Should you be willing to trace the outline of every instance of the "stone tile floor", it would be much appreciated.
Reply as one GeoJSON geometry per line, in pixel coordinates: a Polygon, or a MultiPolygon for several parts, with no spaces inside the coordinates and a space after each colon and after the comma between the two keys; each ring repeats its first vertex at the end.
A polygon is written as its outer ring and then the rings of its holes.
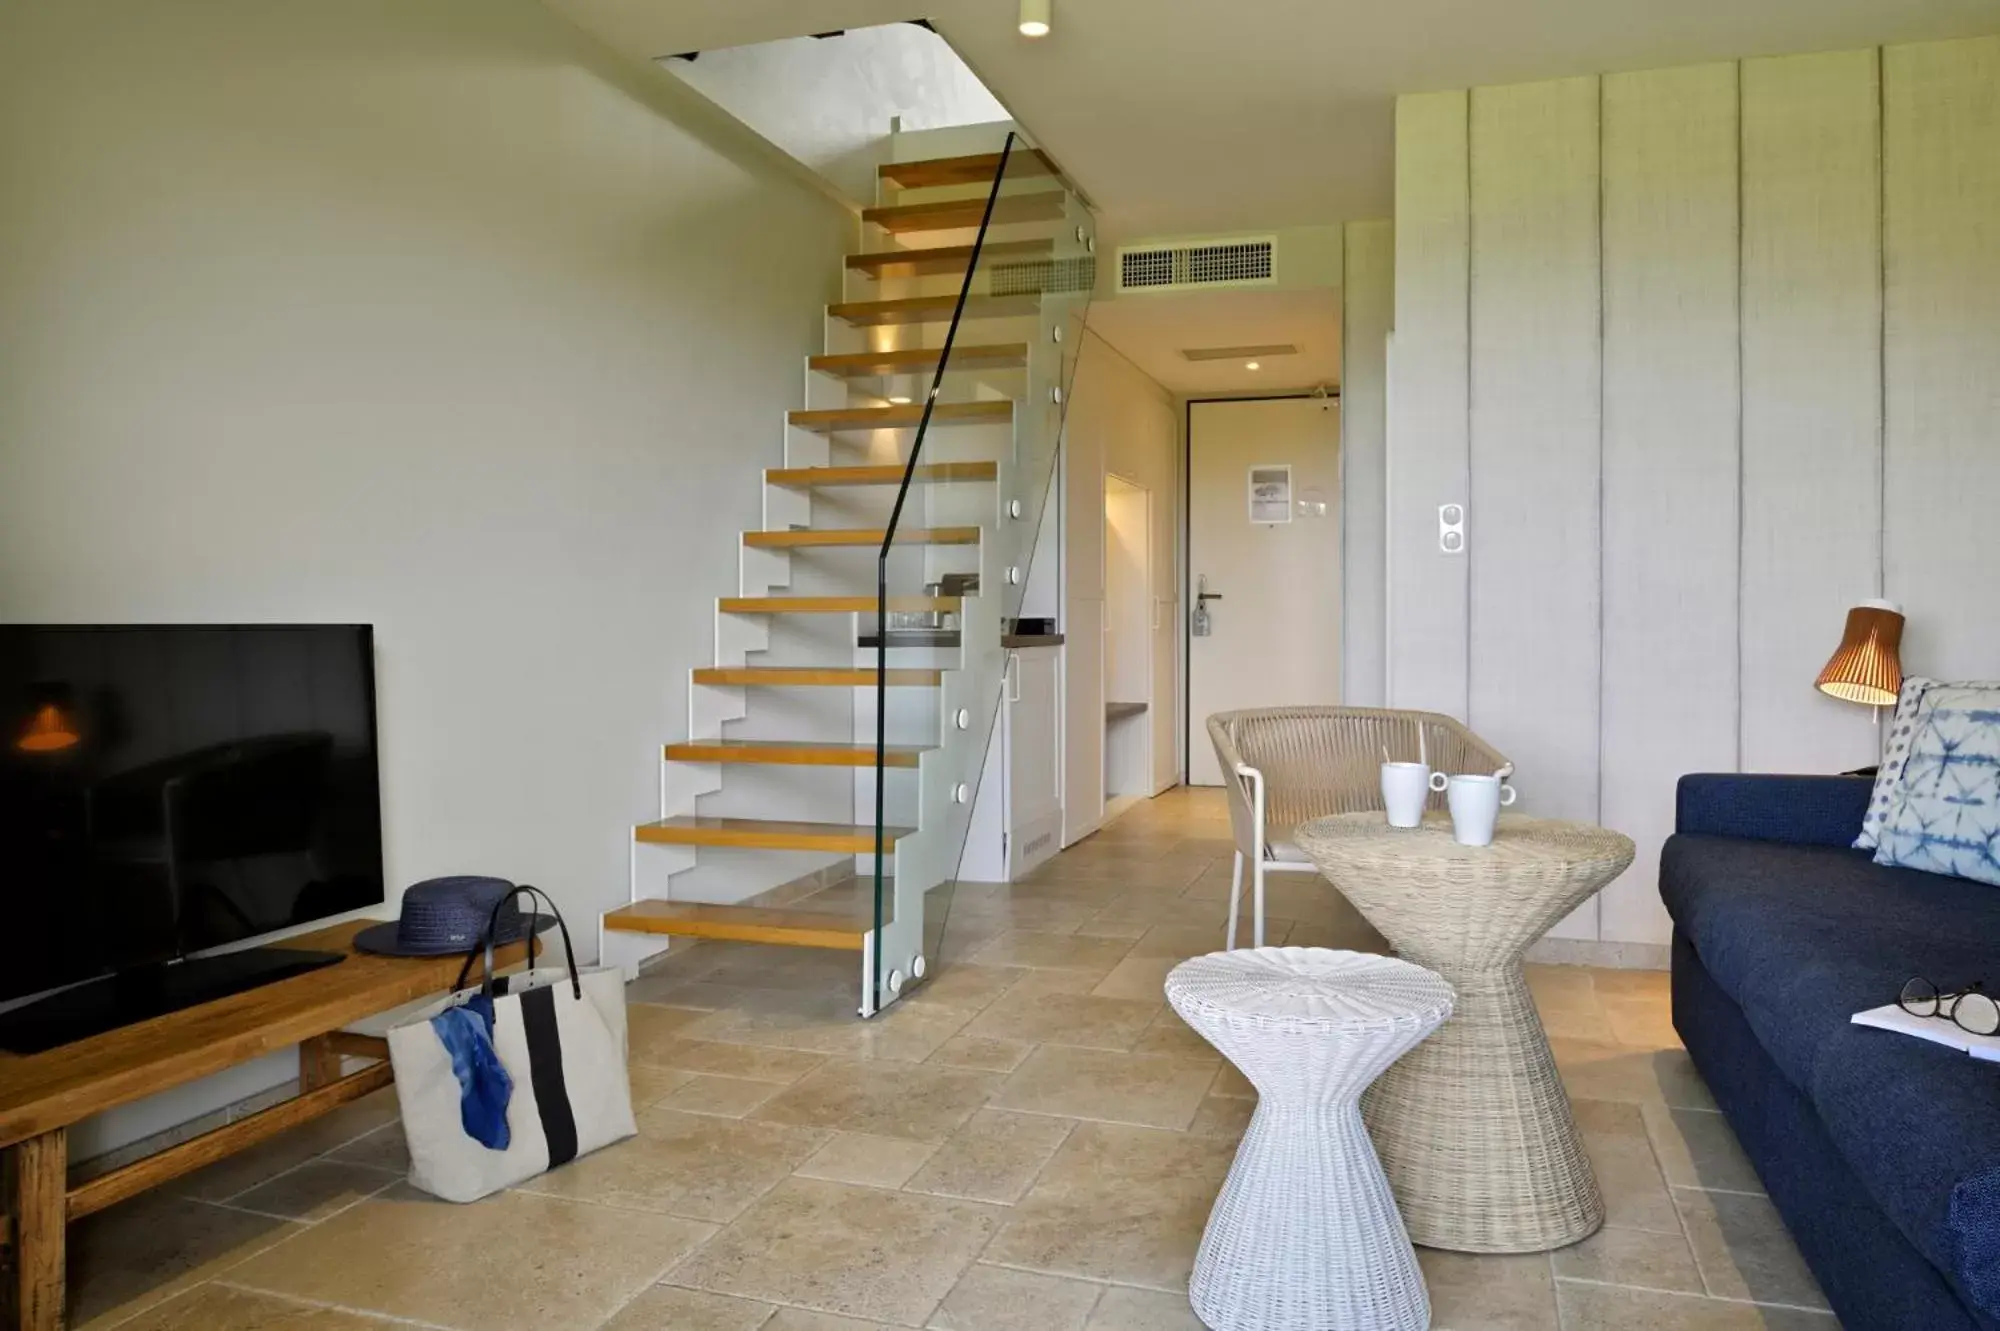
{"type": "MultiPolygon", "coordinates": [[[[72,1307],[78,1326],[348,1331],[386,1326],[707,1331],[1173,1331],[1198,1328],[1183,1293],[1203,1223],[1255,1101],[1250,1087],[1163,1005],[1160,980],[1179,958],[1220,947],[1231,855],[1223,806],[1213,792],[1175,792],[1136,808],[1020,885],[959,888],[935,978],[878,1020],[855,1019],[851,956],[728,944],[687,946],[631,988],[632,1068],[639,1137],[469,1208],[434,1202],[408,1189],[393,1098],[378,1096],[74,1227],[72,1307]]],[[[1439,1329],[1834,1328],[1819,1291],[1671,1030],[1664,974],[1536,967],[1530,977],[1610,1207],[1606,1229],[1568,1250],[1514,1258],[1421,1253],[1439,1329]]],[[[1381,940],[1321,881],[1286,875],[1270,884],[1270,942],[1378,948],[1381,940]]]]}

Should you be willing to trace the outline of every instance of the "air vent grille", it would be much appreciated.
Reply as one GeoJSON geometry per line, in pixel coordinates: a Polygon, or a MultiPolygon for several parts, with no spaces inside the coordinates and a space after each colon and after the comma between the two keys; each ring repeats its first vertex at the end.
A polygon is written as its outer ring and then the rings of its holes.
{"type": "Polygon", "coordinates": [[[1174,285],[1174,250],[1168,249],[1121,251],[1121,288],[1128,289],[1174,285]]]}
{"type": "Polygon", "coordinates": [[[994,264],[989,281],[989,295],[1011,295],[1089,291],[1095,286],[1096,262],[1094,255],[1082,255],[1066,258],[994,264]]]}
{"type": "Polygon", "coordinates": [[[1259,238],[1124,249],[1120,251],[1120,290],[1169,289],[1223,285],[1271,284],[1275,282],[1275,238],[1259,238]]]}

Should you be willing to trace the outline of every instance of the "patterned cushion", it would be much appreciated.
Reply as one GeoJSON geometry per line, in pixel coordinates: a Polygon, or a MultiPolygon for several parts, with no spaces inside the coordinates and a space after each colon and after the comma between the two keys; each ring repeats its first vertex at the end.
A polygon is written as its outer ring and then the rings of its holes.
{"type": "Polygon", "coordinates": [[[1919,704],[1902,779],[1881,831],[1875,862],[1964,877],[2000,885],[2000,684],[1962,687],[1940,686],[1929,689],[1919,704]]]}
{"type": "Polygon", "coordinates": [[[1878,847],[1881,828],[1887,819],[1892,801],[1901,785],[1919,705],[1927,692],[1938,685],[1937,681],[1922,677],[1907,677],[1903,681],[1871,797],[1860,834],[1853,843],[1854,849],[1873,850],[1878,847]]]}

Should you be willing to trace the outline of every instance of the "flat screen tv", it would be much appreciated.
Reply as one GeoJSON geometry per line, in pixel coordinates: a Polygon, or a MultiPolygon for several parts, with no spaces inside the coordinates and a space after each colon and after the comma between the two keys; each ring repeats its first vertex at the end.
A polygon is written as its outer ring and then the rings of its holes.
{"type": "Polygon", "coordinates": [[[0,902],[5,902],[6,963],[0,971],[0,1046],[29,1053],[338,960],[338,955],[231,945],[384,901],[371,629],[367,626],[0,626],[0,902]]]}

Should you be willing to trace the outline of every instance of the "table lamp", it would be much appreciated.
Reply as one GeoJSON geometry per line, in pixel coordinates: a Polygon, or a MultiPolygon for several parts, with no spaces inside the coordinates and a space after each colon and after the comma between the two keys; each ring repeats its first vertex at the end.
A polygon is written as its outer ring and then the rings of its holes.
{"type": "Polygon", "coordinates": [[[1906,618],[1893,602],[1872,599],[1849,610],[1842,641],[1816,680],[1816,688],[1832,697],[1874,707],[1895,706],[1903,682],[1899,651],[1906,618]]]}
{"type": "Polygon", "coordinates": [[[30,689],[31,712],[27,724],[15,739],[15,748],[22,752],[35,753],[55,752],[73,747],[81,740],[74,717],[71,691],[63,684],[40,683],[30,689]]]}

